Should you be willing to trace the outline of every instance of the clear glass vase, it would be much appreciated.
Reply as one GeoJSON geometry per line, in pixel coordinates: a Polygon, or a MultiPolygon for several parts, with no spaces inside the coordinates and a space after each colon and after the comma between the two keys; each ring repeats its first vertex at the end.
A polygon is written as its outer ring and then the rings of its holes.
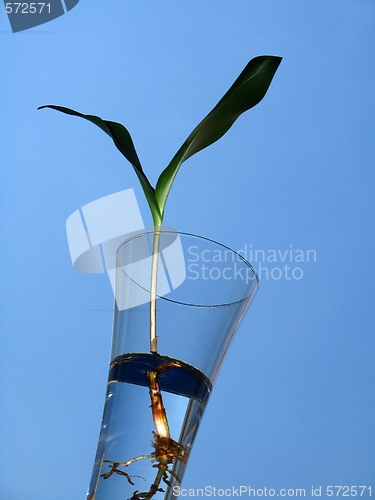
{"type": "Polygon", "coordinates": [[[150,352],[150,285],[153,239],[153,231],[136,235],[121,245],[116,254],[116,262],[111,277],[115,292],[114,327],[107,393],[97,451],[87,500],[142,500],[172,498],[181,482],[199,425],[221,363],[238,326],[259,286],[258,278],[252,266],[241,256],[229,248],[209,239],[164,228],[160,232],[160,245],[158,255],[156,315],[157,352],[150,352]]]}

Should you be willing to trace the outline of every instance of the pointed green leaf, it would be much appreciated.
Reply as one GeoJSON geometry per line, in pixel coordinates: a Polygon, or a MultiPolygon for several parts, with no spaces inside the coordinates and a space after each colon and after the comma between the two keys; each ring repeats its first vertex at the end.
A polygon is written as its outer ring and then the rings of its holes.
{"type": "Polygon", "coordinates": [[[155,196],[155,191],[144,172],[135,149],[132,139],[127,129],[122,124],[110,121],[104,120],[97,116],[83,114],[69,108],[52,105],[45,105],[38,108],[38,109],[49,108],[71,115],[83,118],[95,124],[111,137],[117,148],[132,165],[140,181],[148,202],[154,219],[155,225],[160,225],[161,221],[161,217],[158,205],[155,196]]]}
{"type": "Polygon", "coordinates": [[[231,87],[215,107],[192,132],[181,147],[165,170],[161,173],[156,186],[155,193],[161,214],[163,215],[166,200],[176,175],[182,163],[191,156],[220,139],[229,129],[241,114],[258,104],[265,95],[282,58],[273,56],[260,56],[251,60],[231,87]]]}

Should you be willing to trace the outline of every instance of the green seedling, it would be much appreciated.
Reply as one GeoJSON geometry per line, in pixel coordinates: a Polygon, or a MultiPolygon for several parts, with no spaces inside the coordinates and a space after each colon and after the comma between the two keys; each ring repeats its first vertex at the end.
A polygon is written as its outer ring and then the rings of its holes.
{"type": "Polygon", "coordinates": [[[51,108],[67,114],[83,118],[95,124],[111,137],[116,147],[131,164],[141,184],[151,211],[155,228],[154,233],[152,267],[150,291],[150,352],[157,352],[156,317],[156,289],[158,258],[158,252],[160,244],[160,228],[163,222],[166,202],[173,183],[181,164],[193,155],[209,146],[221,138],[230,128],[240,115],[258,104],[263,98],[281,61],[281,57],[269,56],[258,56],[250,61],[231,87],[209,114],[201,121],[188,137],[159,177],[155,189],[150,183],[143,169],[129,132],[122,124],[102,119],[98,116],[86,115],[65,107],[50,105],[42,106],[38,109],[51,108]]]}
{"type": "MultiPolygon", "coordinates": [[[[258,56],[250,61],[230,88],[218,103],[190,134],[159,177],[155,188],[151,185],[142,167],[129,132],[122,124],[102,119],[98,116],[86,115],[65,107],[48,105],[39,108],[51,108],[64,113],[83,118],[95,124],[111,137],[116,147],[131,164],[141,184],[150,208],[154,224],[150,292],[150,352],[157,354],[156,313],[158,258],[160,243],[160,234],[164,216],[166,202],[173,183],[181,164],[193,155],[209,146],[218,140],[226,133],[241,114],[255,106],[264,98],[282,57],[268,56],[258,56]]],[[[124,462],[104,461],[110,463],[110,471],[100,476],[107,479],[114,474],[125,476],[132,485],[131,476],[118,467],[127,467],[136,461],[147,458],[152,459],[158,471],[154,482],[148,491],[144,492],[135,491],[131,500],[149,500],[159,491],[164,491],[160,486],[162,479],[167,485],[174,474],[171,467],[177,460],[185,462],[187,458],[187,452],[180,444],[171,438],[167,417],[158,383],[158,377],[174,364],[163,364],[148,372],[152,414],[155,428],[153,446],[155,451],[148,455],[142,455],[124,462]]],[[[95,499],[97,486],[90,499],[95,499]]]]}

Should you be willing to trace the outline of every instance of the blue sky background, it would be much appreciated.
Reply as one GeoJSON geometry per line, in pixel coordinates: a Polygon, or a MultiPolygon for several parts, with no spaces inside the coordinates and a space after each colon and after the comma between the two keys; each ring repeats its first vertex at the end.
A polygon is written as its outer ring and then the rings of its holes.
{"type": "MultiPolygon", "coordinates": [[[[316,262],[288,263],[303,270],[303,279],[273,279],[261,274],[261,287],[226,357],[197,438],[184,481],[185,488],[248,486],[256,488],[307,488],[334,485],[371,485],[375,495],[374,304],[375,265],[374,260],[375,3],[369,0],[264,1],[238,0],[108,2],[83,0],[72,11],[50,23],[13,35],[5,11],[0,14],[1,62],[2,343],[1,356],[1,500],[61,500],[85,498],[94,458],[104,400],[111,336],[113,299],[107,275],[84,275],[73,270],[66,241],[65,221],[78,207],[109,194],[133,186],[145,221],[152,223],[134,172],[104,133],[87,122],[37,107],[44,104],[58,104],[123,123],[130,130],[145,170],[153,182],[194,127],[218,101],[252,57],[263,54],[281,55],[284,59],[262,104],[242,116],[222,140],[183,164],[168,201],[165,224],[214,239],[238,250],[316,250],[316,262]]],[[[260,263],[270,270],[286,264],[260,263]]]]}

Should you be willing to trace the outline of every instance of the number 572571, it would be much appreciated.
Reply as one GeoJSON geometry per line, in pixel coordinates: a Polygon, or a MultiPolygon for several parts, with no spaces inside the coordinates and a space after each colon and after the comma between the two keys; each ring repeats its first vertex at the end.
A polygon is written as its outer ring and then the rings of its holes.
{"type": "Polygon", "coordinates": [[[5,4],[7,14],[29,14],[42,13],[44,9],[50,14],[51,10],[50,3],[32,2],[33,3],[13,2],[9,2],[5,4]]]}

